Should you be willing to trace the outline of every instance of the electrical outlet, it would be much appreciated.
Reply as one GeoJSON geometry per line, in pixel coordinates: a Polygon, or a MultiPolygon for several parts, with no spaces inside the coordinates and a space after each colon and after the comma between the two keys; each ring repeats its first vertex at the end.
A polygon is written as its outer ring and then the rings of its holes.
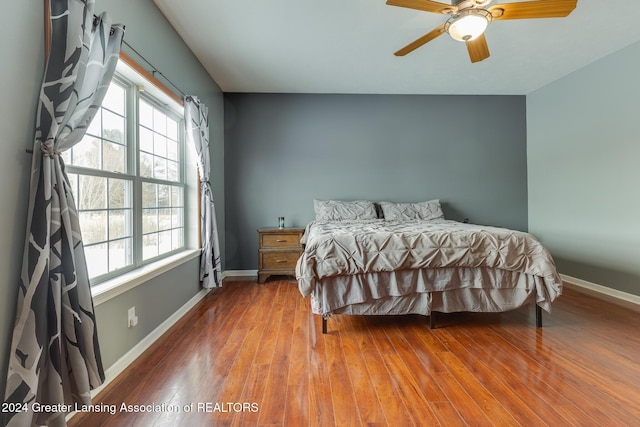
{"type": "Polygon", "coordinates": [[[128,311],[128,326],[129,328],[134,327],[136,326],[138,322],[138,318],[135,311],[135,307],[131,307],[128,311]]]}

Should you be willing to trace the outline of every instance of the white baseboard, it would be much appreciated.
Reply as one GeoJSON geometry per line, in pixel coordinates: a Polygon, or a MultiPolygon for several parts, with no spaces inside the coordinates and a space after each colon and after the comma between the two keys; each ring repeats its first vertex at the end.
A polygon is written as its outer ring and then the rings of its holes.
{"type": "Polygon", "coordinates": [[[635,311],[640,312],[640,296],[631,294],[594,283],[581,279],[572,277],[567,275],[561,274],[561,277],[566,287],[595,297],[624,307],[635,311]]]}
{"type": "Polygon", "coordinates": [[[105,382],[98,388],[92,391],[92,398],[109,384],[157,340],[167,331],[183,316],[192,308],[206,295],[212,290],[208,289],[201,289],[200,291],[144,338],[140,342],[124,355],[105,371],[105,382]]]}
{"type": "Polygon", "coordinates": [[[243,277],[257,277],[258,273],[258,270],[225,270],[222,274],[222,279],[228,278],[243,277]]]}

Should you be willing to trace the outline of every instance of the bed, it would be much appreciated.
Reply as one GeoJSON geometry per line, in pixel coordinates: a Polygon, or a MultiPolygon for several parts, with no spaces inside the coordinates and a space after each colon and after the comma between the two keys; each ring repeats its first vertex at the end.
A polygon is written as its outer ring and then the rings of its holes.
{"type": "Polygon", "coordinates": [[[470,312],[499,312],[511,310],[530,304],[536,307],[536,326],[542,326],[541,310],[551,312],[551,303],[562,293],[562,283],[550,253],[530,234],[510,229],[457,222],[445,219],[438,200],[416,203],[316,201],[314,205],[317,218],[307,225],[302,240],[304,250],[296,265],[296,277],[302,297],[310,297],[312,313],[323,316],[323,333],[327,333],[327,318],[337,314],[360,315],[390,315],[419,314],[430,317],[430,326],[435,328],[435,313],[470,312]]]}

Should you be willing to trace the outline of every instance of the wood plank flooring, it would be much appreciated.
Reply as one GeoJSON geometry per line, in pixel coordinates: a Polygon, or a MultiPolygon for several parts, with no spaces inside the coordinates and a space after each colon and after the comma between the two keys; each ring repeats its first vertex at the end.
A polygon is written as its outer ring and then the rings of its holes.
{"type": "Polygon", "coordinates": [[[553,305],[553,315],[543,314],[544,328],[536,328],[533,307],[497,314],[451,314],[438,316],[438,329],[428,329],[428,318],[417,316],[336,316],[328,320],[328,335],[321,335],[321,318],[310,313],[309,300],[301,298],[294,280],[278,280],[259,285],[252,281],[227,281],[224,287],[208,295],[109,386],[93,400],[114,412],[79,413],[70,420],[70,426],[473,426],[618,426],[640,425],[640,314],[568,289],[553,305]],[[123,405],[140,405],[129,412],[123,410],[123,405]]]}

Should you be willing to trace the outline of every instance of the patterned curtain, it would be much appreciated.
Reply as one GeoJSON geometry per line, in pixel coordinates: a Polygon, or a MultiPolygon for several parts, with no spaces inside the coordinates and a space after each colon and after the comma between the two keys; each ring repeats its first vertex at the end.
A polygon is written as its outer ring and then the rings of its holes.
{"type": "Polygon", "coordinates": [[[103,100],[116,67],[124,30],[122,25],[112,25],[108,15],[94,16],[94,0],[50,0],[51,46],[39,99],[32,164],[26,238],[18,295],[16,319],[12,338],[5,397],[6,407],[18,408],[17,412],[4,414],[7,426],[25,426],[38,425],[65,426],[65,407],[73,402],[91,404],[90,390],[103,383],[104,373],[99,349],[93,304],[76,208],[60,154],[80,141],[103,100]],[[42,412],[36,404],[52,405],[61,411],[42,412]]]}
{"type": "Polygon", "coordinates": [[[218,232],[212,190],[210,182],[209,130],[208,119],[208,108],[194,96],[186,96],[185,101],[185,118],[187,139],[195,149],[197,157],[198,168],[201,185],[201,231],[202,249],[201,254],[200,277],[204,288],[221,287],[221,268],[218,232]]]}

